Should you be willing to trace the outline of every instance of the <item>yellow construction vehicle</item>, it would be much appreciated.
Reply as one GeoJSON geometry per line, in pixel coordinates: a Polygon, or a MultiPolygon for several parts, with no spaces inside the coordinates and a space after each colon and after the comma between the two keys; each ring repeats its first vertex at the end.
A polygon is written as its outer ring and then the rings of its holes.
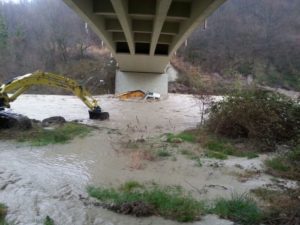
{"type": "MultiPolygon", "coordinates": [[[[103,112],[97,102],[87,90],[83,86],[79,85],[76,81],[61,75],[39,71],[32,73],[17,77],[6,83],[0,86],[0,111],[2,111],[6,108],[10,108],[10,102],[15,101],[18,97],[32,86],[37,85],[41,85],[61,88],[67,90],[71,92],[83,101],[84,104],[90,109],[89,112],[90,119],[105,120],[109,118],[109,114],[107,112],[103,112]]],[[[7,116],[7,113],[3,113],[3,115],[7,116]]]]}

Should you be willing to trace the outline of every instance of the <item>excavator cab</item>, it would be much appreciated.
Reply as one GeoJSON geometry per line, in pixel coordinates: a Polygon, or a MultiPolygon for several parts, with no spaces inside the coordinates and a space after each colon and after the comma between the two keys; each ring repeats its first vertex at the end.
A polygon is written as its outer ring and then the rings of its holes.
{"type": "Polygon", "coordinates": [[[18,114],[12,114],[5,112],[5,108],[10,108],[10,102],[15,101],[18,97],[32,86],[37,85],[41,85],[61,88],[69,91],[81,99],[84,104],[89,108],[89,118],[95,120],[105,120],[109,119],[109,113],[105,112],[102,112],[102,110],[98,104],[97,100],[93,98],[91,94],[82,86],[77,83],[76,81],[61,75],[60,75],[38,71],[33,73],[20,76],[15,78],[9,82],[0,86],[0,123],[2,120],[2,124],[6,120],[18,120],[18,114]]]}

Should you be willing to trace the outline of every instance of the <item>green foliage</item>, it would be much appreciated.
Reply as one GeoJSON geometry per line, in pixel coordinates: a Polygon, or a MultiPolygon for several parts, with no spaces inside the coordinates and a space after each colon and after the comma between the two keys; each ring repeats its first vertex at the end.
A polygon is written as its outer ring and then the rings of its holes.
{"type": "Polygon", "coordinates": [[[233,194],[231,198],[229,199],[221,198],[217,200],[214,206],[210,210],[210,212],[219,215],[221,218],[233,220],[239,224],[246,225],[257,225],[261,222],[263,215],[262,211],[260,210],[254,200],[247,195],[243,194],[241,195],[237,194],[233,194]]]}
{"type": "Polygon", "coordinates": [[[7,208],[4,204],[0,203],[0,225],[7,225],[7,223],[5,219],[7,212],[7,208]]]}
{"type": "Polygon", "coordinates": [[[300,134],[300,104],[279,94],[261,90],[248,90],[228,96],[222,101],[216,103],[212,106],[209,120],[207,122],[207,126],[210,131],[218,135],[236,139],[239,138],[247,138],[256,142],[261,150],[274,150],[275,145],[278,143],[285,143],[297,141],[300,134]]]}
{"type": "Polygon", "coordinates": [[[209,158],[213,158],[217,159],[224,160],[228,159],[228,156],[225,154],[221,152],[210,151],[206,151],[205,154],[205,156],[209,158]]]}
{"type": "Polygon", "coordinates": [[[241,62],[237,69],[239,73],[246,76],[250,74],[253,74],[253,69],[254,71],[253,65],[250,63],[243,63],[241,62]]]}
{"type": "Polygon", "coordinates": [[[234,147],[230,144],[222,142],[224,141],[218,140],[210,140],[206,145],[207,148],[212,151],[221,152],[227,155],[232,155],[235,151],[234,147]]]}
{"type": "Polygon", "coordinates": [[[200,167],[204,166],[203,165],[200,158],[198,156],[195,160],[195,166],[200,167]]]}
{"type": "Polygon", "coordinates": [[[55,225],[54,220],[48,216],[45,218],[45,219],[43,224],[46,225],[55,225]]]}
{"type": "Polygon", "coordinates": [[[136,181],[129,181],[125,182],[125,183],[121,185],[120,190],[124,192],[130,192],[134,190],[135,189],[139,188],[143,188],[144,186],[138,182],[136,181]]]}
{"type": "Polygon", "coordinates": [[[192,133],[187,132],[183,132],[181,133],[176,135],[171,133],[168,133],[167,136],[167,142],[173,143],[178,141],[179,140],[186,141],[184,142],[189,142],[193,143],[196,142],[196,138],[194,134],[192,133]]]}
{"type": "Polygon", "coordinates": [[[285,162],[284,158],[280,157],[275,157],[277,158],[270,159],[265,162],[267,166],[273,169],[274,170],[282,172],[286,172],[289,171],[290,168],[289,167],[285,162]]]}
{"type": "Polygon", "coordinates": [[[176,220],[180,222],[187,222],[197,220],[204,211],[204,207],[203,203],[196,201],[193,197],[188,194],[184,193],[181,188],[171,187],[164,187],[152,186],[147,188],[141,189],[134,189],[130,191],[123,191],[121,187],[121,189],[117,190],[110,188],[101,188],[89,187],[88,190],[89,195],[96,198],[101,201],[105,203],[118,205],[122,205],[127,203],[138,202],[142,202],[154,208],[154,213],[163,217],[172,219],[176,220]]]}
{"type": "Polygon", "coordinates": [[[165,149],[161,149],[157,151],[156,154],[157,156],[162,157],[170,157],[172,154],[168,151],[165,149]]]}
{"type": "Polygon", "coordinates": [[[298,145],[288,153],[284,155],[280,155],[274,158],[265,161],[265,165],[267,166],[267,172],[275,176],[278,176],[284,178],[296,180],[300,181],[300,166],[299,168],[300,160],[300,152],[299,145],[298,145]]]}
{"type": "Polygon", "coordinates": [[[5,49],[7,46],[8,36],[8,32],[5,20],[5,19],[0,13],[0,50],[5,49]]]}
{"type": "Polygon", "coordinates": [[[298,145],[290,152],[289,152],[288,156],[287,156],[290,161],[295,163],[300,162],[300,144],[298,145]]]}
{"type": "Polygon", "coordinates": [[[255,152],[251,151],[244,151],[240,150],[235,147],[229,142],[225,140],[217,138],[213,138],[209,139],[205,145],[205,146],[209,151],[206,152],[206,156],[212,158],[222,159],[226,159],[228,158],[227,156],[229,155],[239,157],[246,157],[250,159],[258,157],[258,156],[255,152]]]}
{"type": "Polygon", "coordinates": [[[66,123],[66,124],[50,130],[39,128],[35,131],[31,133],[24,133],[19,139],[20,142],[29,142],[31,145],[36,146],[45,146],[51,144],[62,144],[67,142],[71,140],[75,137],[83,137],[89,133],[90,131],[91,133],[91,128],[90,128],[85,125],[80,124],[76,123],[66,123]]]}

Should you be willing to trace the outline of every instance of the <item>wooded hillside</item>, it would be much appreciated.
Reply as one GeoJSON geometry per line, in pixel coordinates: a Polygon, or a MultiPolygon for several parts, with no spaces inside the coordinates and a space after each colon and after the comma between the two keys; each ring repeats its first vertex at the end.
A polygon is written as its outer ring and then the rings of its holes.
{"type": "MultiPolygon", "coordinates": [[[[235,79],[235,77],[252,75],[258,82],[268,85],[300,90],[300,0],[228,0],[223,6],[208,19],[208,25],[206,29],[201,25],[177,52],[175,60],[194,66],[197,70],[197,74],[216,74],[226,79],[235,79]]],[[[107,50],[103,49],[101,41],[79,17],[60,0],[34,0],[30,1],[22,0],[20,4],[0,2],[0,82],[13,77],[37,70],[37,69],[67,74],[81,81],[92,80],[89,88],[98,89],[97,93],[113,92],[115,63],[107,50]],[[100,90],[97,83],[101,79],[105,80],[107,85],[100,90]]]]}

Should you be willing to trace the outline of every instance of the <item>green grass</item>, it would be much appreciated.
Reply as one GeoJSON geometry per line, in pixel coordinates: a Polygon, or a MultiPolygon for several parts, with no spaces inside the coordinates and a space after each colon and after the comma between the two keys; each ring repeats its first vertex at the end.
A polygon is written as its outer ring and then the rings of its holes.
{"type": "Polygon", "coordinates": [[[157,151],[156,154],[158,157],[170,157],[172,154],[168,151],[165,149],[161,149],[157,151]]]}
{"type": "Polygon", "coordinates": [[[4,204],[0,203],[0,225],[6,225],[8,224],[5,219],[7,212],[7,208],[4,204]]]}
{"type": "Polygon", "coordinates": [[[274,176],[300,181],[300,166],[299,168],[300,160],[300,149],[299,145],[286,154],[277,156],[271,159],[265,160],[265,164],[267,168],[267,172],[274,176]]]}
{"type": "Polygon", "coordinates": [[[89,133],[90,131],[91,133],[92,128],[88,127],[88,126],[76,123],[67,123],[63,125],[52,130],[49,130],[41,128],[37,128],[37,129],[29,133],[25,133],[20,137],[18,139],[19,142],[27,142],[31,144],[33,146],[45,146],[51,144],[62,144],[66,143],[71,140],[75,137],[83,137],[89,133]]]}
{"type": "Polygon", "coordinates": [[[266,160],[265,162],[266,166],[276,171],[282,172],[286,172],[290,170],[290,168],[286,163],[285,159],[281,157],[277,157],[275,158],[266,160]]]}
{"type": "Polygon", "coordinates": [[[127,181],[127,182],[123,184],[120,186],[120,190],[124,192],[130,192],[134,190],[135,189],[139,188],[143,188],[144,186],[138,182],[136,181],[127,181]]]}
{"type": "MultiPolygon", "coordinates": [[[[121,205],[134,202],[142,202],[154,208],[153,214],[162,216],[162,217],[171,219],[176,220],[180,222],[186,222],[198,220],[205,210],[204,204],[196,200],[191,196],[183,192],[181,188],[175,187],[160,187],[156,185],[152,185],[154,186],[135,189],[129,191],[125,191],[120,188],[118,190],[111,188],[100,188],[90,187],[87,189],[90,196],[94,197],[103,202],[109,204],[121,205]]],[[[128,186],[126,183],[121,186],[128,186]]]]}
{"type": "Polygon", "coordinates": [[[229,199],[221,198],[217,200],[216,200],[215,204],[209,211],[214,214],[218,215],[222,218],[231,220],[238,223],[238,224],[245,225],[257,225],[261,222],[263,217],[263,213],[258,207],[254,200],[247,195],[243,194],[241,195],[237,194],[233,194],[231,198],[229,199]]]}
{"type": "Polygon", "coordinates": [[[195,166],[200,167],[204,166],[203,165],[201,161],[200,157],[199,157],[195,159],[195,166]]]}
{"type": "Polygon", "coordinates": [[[293,162],[300,162],[300,145],[297,145],[288,155],[288,159],[293,162]]]}
{"type": "Polygon", "coordinates": [[[214,158],[221,159],[223,160],[229,158],[226,156],[230,155],[231,156],[242,157],[246,157],[249,159],[255,158],[259,155],[252,151],[242,151],[236,148],[230,143],[224,140],[220,139],[212,138],[206,143],[204,147],[208,149],[210,151],[207,151],[206,156],[210,158],[214,158]]]}
{"type": "Polygon", "coordinates": [[[197,140],[195,135],[191,133],[185,132],[181,132],[183,133],[176,134],[168,133],[167,136],[167,142],[172,143],[177,142],[177,140],[181,140],[185,142],[195,143],[196,141],[197,140]]]}
{"type": "Polygon", "coordinates": [[[224,160],[228,159],[228,156],[225,154],[221,152],[211,151],[206,151],[205,154],[205,156],[209,158],[213,158],[217,159],[224,160]]]}
{"type": "Polygon", "coordinates": [[[54,220],[48,216],[45,218],[45,219],[43,224],[46,225],[55,225],[54,220]]]}

